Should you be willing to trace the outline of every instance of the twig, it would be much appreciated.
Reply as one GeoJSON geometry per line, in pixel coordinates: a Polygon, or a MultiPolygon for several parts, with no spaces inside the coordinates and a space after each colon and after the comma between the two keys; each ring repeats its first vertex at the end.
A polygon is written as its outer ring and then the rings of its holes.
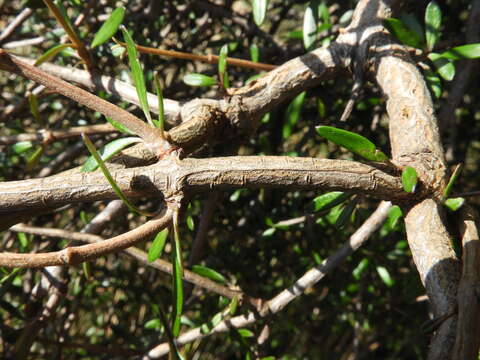
{"type": "Polygon", "coordinates": [[[1,46],[5,49],[12,49],[24,47],[37,45],[43,43],[46,39],[45,37],[42,36],[38,37],[15,41],[7,42],[9,43],[5,43],[1,46]]]}
{"type": "MultiPolygon", "coordinates": [[[[89,233],[79,232],[74,232],[60,229],[40,227],[36,227],[23,224],[19,224],[10,228],[11,231],[20,232],[56,238],[61,238],[76,241],[86,242],[92,244],[97,244],[106,241],[103,237],[89,233]]],[[[232,290],[224,286],[222,286],[208,279],[194,273],[184,268],[184,274],[183,279],[193,284],[228,298],[232,298],[236,296],[240,299],[244,297],[241,291],[232,290]]],[[[172,266],[170,262],[160,259],[153,262],[149,262],[147,253],[134,247],[131,247],[123,250],[123,252],[136,259],[143,265],[152,267],[165,273],[172,275],[172,266]]]]}
{"type": "Polygon", "coordinates": [[[0,253],[0,266],[11,267],[32,268],[36,268],[48,266],[72,265],[87,261],[93,260],[102,256],[122,250],[132,246],[168,226],[172,217],[172,212],[166,208],[160,215],[144,224],[128,232],[98,243],[91,244],[75,247],[70,247],[59,251],[46,253],[30,254],[0,253]]]}
{"type": "MultiPolygon", "coordinates": [[[[284,290],[262,306],[258,314],[251,312],[245,315],[237,316],[221,322],[207,333],[202,332],[201,328],[196,328],[186,332],[179,336],[176,341],[177,345],[180,346],[213,334],[228,331],[232,328],[239,328],[247,326],[255,322],[260,318],[274,314],[280,311],[293,300],[299,296],[308,288],[313,286],[324,277],[338,266],[351,254],[364,244],[374,231],[378,229],[388,216],[388,212],[391,206],[391,202],[382,202],[375,211],[360,227],[350,238],[346,244],[335,253],[325,260],[320,265],[309,270],[290,287],[284,290]]],[[[167,343],[162,343],[149,351],[142,359],[147,360],[156,359],[168,353],[169,348],[167,343]]]]}
{"type": "MultiPolygon", "coordinates": [[[[207,55],[200,55],[183,52],[153,48],[139,45],[135,45],[138,51],[149,54],[164,56],[175,58],[188,60],[205,62],[210,64],[214,64],[218,63],[219,56],[211,54],[207,55]]],[[[278,67],[270,64],[259,63],[237,58],[227,57],[227,61],[228,65],[230,65],[258,70],[270,71],[278,67]]],[[[126,46],[126,44],[122,42],[118,42],[123,46],[126,46]]]]}
{"type": "Polygon", "coordinates": [[[0,36],[0,44],[4,42],[15,30],[18,27],[27,19],[30,17],[33,12],[33,10],[32,9],[27,7],[22,10],[15,18],[15,19],[10,22],[4,29],[1,33],[0,36]]]}
{"type": "Polygon", "coordinates": [[[4,145],[14,144],[21,141],[41,142],[48,144],[52,142],[73,137],[79,136],[83,133],[88,134],[110,134],[108,133],[119,132],[114,127],[107,123],[105,124],[93,125],[74,127],[64,130],[42,130],[35,133],[28,133],[6,136],[0,136],[0,144],[6,144],[4,145]]]}

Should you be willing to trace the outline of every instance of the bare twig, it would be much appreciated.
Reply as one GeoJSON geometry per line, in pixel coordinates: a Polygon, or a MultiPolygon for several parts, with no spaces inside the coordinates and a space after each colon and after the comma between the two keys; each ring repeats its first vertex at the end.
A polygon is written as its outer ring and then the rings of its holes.
{"type": "Polygon", "coordinates": [[[8,38],[15,30],[17,28],[27,19],[28,19],[33,12],[32,8],[25,8],[16,16],[14,20],[9,23],[9,25],[4,28],[0,35],[0,44],[7,40],[8,38]]]}
{"type": "Polygon", "coordinates": [[[165,209],[160,215],[144,224],[128,232],[98,243],[91,244],[75,247],[70,247],[60,251],[47,253],[29,254],[0,253],[0,266],[30,268],[36,268],[48,266],[72,265],[87,261],[93,260],[99,257],[125,249],[132,246],[168,226],[172,217],[172,213],[169,209],[165,209]]]}
{"type": "MultiPolygon", "coordinates": [[[[375,211],[350,238],[346,244],[339,250],[324,261],[318,266],[309,270],[290,287],[284,290],[263,305],[258,314],[251,312],[245,315],[241,315],[221,322],[207,333],[198,328],[185,332],[176,339],[176,343],[180,346],[213,334],[228,331],[232,328],[239,328],[247,326],[253,323],[262,317],[277,313],[306,290],[314,285],[343,262],[346,258],[366,242],[373,232],[377,230],[388,216],[388,212],[391,206],[391,202],[382,202],[375,211]]],[[[156,359],[168,353],[169,347],[167,343],[163,343],[150,350],[142,359],[145,360],[156,359]]]]}
{"type": "Polygon", "coordinates": [[[112,127],[109,123],[103,124],[74,127],[64,130],[42,130],[36,133],[25,133],[16,135],[4,136],[0,136],[0,144],[14,144],[20,141],[42,142],[47,144],[52,142],[69,138],[79,136],[83,133],[90,135],[91,134],[107,134],[119,131],[112,127]]]}
{"type": "MultiPolygon", "coordinates": [[[[74,232],[60,229],[40,227],[36,227],[23,224],[19,224],[10,228],[11,231],[20,232],[56,238],[61,238],[76,241],[86,242],[92,244],[102,243],[106,240],[100,236],[82,232],[74,232]]],[[[228,298],[232,298],[236,296],[240,299],[244,297],[241,291],[233,290],[218,284],[208,279],[194,273],[184,268],[184,274],[183,279],[194,285],[198,286],[228,298]]],[[[165,273],[172,275],[172,264],[160,258],[153,262],[149,262],[147,253],[134,247],[131,247],[123,250],[123,252],[136,259],[145,266],[150,266],[165,273]]]]}

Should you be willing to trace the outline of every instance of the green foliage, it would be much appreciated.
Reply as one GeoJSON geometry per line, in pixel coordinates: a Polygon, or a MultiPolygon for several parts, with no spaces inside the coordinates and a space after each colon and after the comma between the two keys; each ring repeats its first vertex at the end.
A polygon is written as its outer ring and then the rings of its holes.
{"type": "MultiPolygon", "coordinates": [[[[98,151],[98,153],[103,161],[107,161],[108,160],[120,152],[128,146],[132,144],[137,143],[143,141],[139,138],[135,137],[128,137],[114,140],[103,147],[98,151]]],[[[96,170],[99,166],[94,156],[92,154],[85,162],[82,167],[81,171],[86,172],[91,172],[96,170]]]]}
{"type": "Polygon", "coordinates": [[[226,281],[225,277],[218,272],[210,268],[203,266],[199,265],[196,265],[192,266],[192,271],[202,276],[210,279],[217,282],[222,283],[226,283],[226,281]]]}
{"type": "Polygon", "coordinates": [[[375,144],[366,138],[358,134],[329,126],[318,126],[316,129],[318,134],[338,145],[344,147],[350,151],[366,159],[371,161],[384,162],[388,161],[388,157],[382,152],[376,148],[375,144]]]}
{"type": "Polygon", "coordinates": [[[97,32],[94,37],[91,44],[91,48],[94,48],[104,43],[110,39],[117,31],[119,27],[123,20],[125,12],[125,7],[118,7],[112,12],[107,20],[103,23],[101,27],[97,32]]]}
{"type": "Polygon", "coordinates": [[[258,26],[262,25],[265,19],[268,5],[269,1],[267,0],[252,0],[253,17],[256,24],[258,26]]]}
{"type": "Polygon", "coordinates": [[[161,255],[165,246],[168,235],[168,229],[163,229],[165,230],[160,231],[155,237],[149,249],[148,254],[148,262],[152,262],[161,257],[161,255]]]}
{"type": "Polygon", "coordinates": [[[440,37],[440,29],[442,20],[442,16],[440,8],[435,1],[431,1],[427,6],[425,13],[425,25],[426,37],[425,35],[426,40],[427,50],[432,51],[435,45],[440,37]]]}
{"type": "Polygon", "coordinates": [[[308,205],[307,210],[311,212],[316,212],[328,210],[342,203],[351,197],[351,194],[343,192],[337,191],[329,192],[321,195],[317,197],[308,205]]]}
{"type": "Polygon", "coordinates": [[[413,193],[415,192],[418,179],[416,171],[413,167],[407,166],[402,170],[402,183],[404,191],[408,192],[413,193]]]}
{"type": "Polygon", "coordinates": [[[183,80],[186,85],[197,87],[207,87],[215,85],[217,83],[215,79],[213,77],[202,74],[196,73],[192,73],[184,76],[183,80]]]}

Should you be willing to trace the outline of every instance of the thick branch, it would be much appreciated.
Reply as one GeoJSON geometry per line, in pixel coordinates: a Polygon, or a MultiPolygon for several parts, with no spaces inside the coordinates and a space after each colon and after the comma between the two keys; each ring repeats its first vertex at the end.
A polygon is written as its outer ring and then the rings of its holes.
{"type": "MultiPolygon", "coordinates": [[[[187,194],[209,191],[213,188],[223,189],[240,188],[277,188],[294,189],[341,190],[368,194],[381,199],[407,200],[408,194],[404,192],[400,179],[368,165],[351,161],[307,158],[252,156],[203,159],[188,159],[180,160],[167,159],[151,166],[110,171],[121,189],[128,197],[136,197],[158,195],[168,197],[171,192],[182,191],[187,194]]],[[[112,199],[116,197],[112,189],[102,174],[98,171],[93,173],[73,173],[66,176],[55,176],[44,178],[0,183],[0,213],[30,209],[41,209],[47,207],[56,207],[75,202],[112,199]]]]}

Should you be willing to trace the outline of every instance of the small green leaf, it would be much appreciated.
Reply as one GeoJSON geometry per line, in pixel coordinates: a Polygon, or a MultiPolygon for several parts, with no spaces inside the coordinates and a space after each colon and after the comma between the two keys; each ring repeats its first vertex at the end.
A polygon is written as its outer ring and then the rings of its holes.
{"type": "Polygon", "coordinates": [[[28,246],[29,242],[29,240],[27,236],[24,232],[18,232],[17,235],[18,240],[19,238],[20,245],[22,248],[26,248],[28,246]]]}
{"type": "Polygon", "coordinates": [[[43,126],[44,124],[40,116],[38,105],[38,100],[36,95],[32,93],[29,93],[28,98],[28,99],[30,110],[35,119],[38,123],[39,124],[43,126]]]}
{"type": "Polygon", "coordinates": [[[102,25],[95,35],[93,40],[91,44],[91,48],[94,48],[102,44],[111,38],[117,31],[119,27],[123,20],[125,12],[125,7],[119,7],[114,10],[106,21],[102,25]]]}
{"type": "Polygon", "coordinates": [[[345,201],[353,195],[343,192],[335,191],[333,192],[329,192],[321,195],[315,198],[312,202],[307,205],[307,211],[312,212],[317,212],[327,210],[332,208],[340,204],[345,201]]]}
{"type": "Polygon", "coordinates": [[[219,74],[221,74],[220,78],[222,78],[226,71],[227,65],[228,45],[229,44],[226,44],[222,46],[219,54],[218,63],[218,70],[219,74]]]}
{"type": "Polygon", "coordinates": [[[384,153],[377,149],[375,145],[368,139],[358,134],[334,127],[326,126],[317,126],[316,129],[318,134],[338,145],[344,147],[354,153],[370,161],[387,162],[388,158],[384,153]]]}
{"type": "Polygon", "coordinates": [[[473,59],[480,58],[480,43],[473,44],[469,44],[455,47],[448,50],[442,53],[441,56],[448,59],[452,60],[469,59],[473,59]]]}
{"type": "Polygon", "coordinates": [[[443,192],[443,197],[447,199],[450,194],[454,184],[460,174],[461,169],[462,165],[460,164],[458,164],[455,168],[451,177],[450,178],[448,183],[443,192]]]}
{"type": "Polygon", "coordinates": [[[392,277],[390,275],[388,271],[385,267],[381,266],[377,266],[376,270],[383,282],[389,287],[393,286],[394,285],[394,281],[392,277]]]}
{"type": "Polygon", "coordinates": [[[440,28],[442,20],[442,16],[440,7],[438,5],[435,1],[431,1],[428,5],[426,9],[425,16],[425,23],[427,50],[432,51],[434,47],[440,36],[440,28]]]}
{"type": "Polygon", "coordinates": [[[201,276],[205,277],[217,282],[221,283],[225,283],[227,282],[224,276],[212,269],[204,266],[198,265],[194,265],[191,270],[201,276]]]}
{"type": "Polygon", "coordinates": [[[444,205],[449,209],[452,211],[456,211],[461,207],[462,207],[465,202],[465,199],[461,197],[457,197],[459,198],[449,198],[444,201],[444,205]]]}
{"type": "Polygon", "coordinates": [[[188,215],[190,216],[187,216],[186,220],[187,226],[188,227],[190,231],[194,231],[195,228],[195,224],[192,216],[188,215]]]}
{"type": "Polygon", "coordinates": [[[73,44],[69,43],[65,43],[67,44],[62,44],[56,45],[51,48],[48,50],[35,61],[34,66],[38,66],[45,62],[49,61],[50,60],[56,56],[57,54],[61,52],[67,48],[73,47],[73,44]]]}
{"type": "Polygon", "coordinates": [[[402,170],[402,183],[404,191],[411,193],[415,192],[416,187],[418,179],[418,177],[416,171],[413,167],[407,166],[402,170]]]}
{"type": "Polygon", "coordinates": [[[251,331],[247,329],[238,329],[238,333],[239,333],[241,337],[245,338],[249,338],[254,337],[254,333],[251,331]]]}
{"type": "Polygon", "coordinates": [[[127,198],[123,193],[120,188],[111,175],[109,171],[101,157],[96,150],[93,144],[86,134],[82,133],[82,138],[87,148],[98,164],[103,174],[116,194],[125,204],[130,210],[139,214],[146,216],[152,216],[152,214],[141,210],[135,207],[127,198]]]}
{"type": "Polygon", "coordinates": [[[154,84],[157,95],[158,103],[158,121],[154,121],[155,126],[161,130],[162,136],[163,138],[164,136],[164,131],[165,117],[164,108],[163,93],[157,73],[154,73],[154,84]]]}
{"type": "Polygon", "coordinates": [[[105,117],[108,122],[116,129],[121,132],[129,135],[133,135],[135,134],[122,124],[114,120],[109,117],[105,117]]]}
{"type": "Polygon", "coordinates": [[[398,205],[395,205],[390,208],[388,215],[387,223],[390,228],[391,229],[395,228],[399,220],[403,215],[402,211],[398,205]]]}
{"type": "MultiPolygon", "coordinates": [[[[134,143],[137,143],[143,141],[139,138],[135,137],[129,137],[125,138],[122,138],[114,140],[106,145],[98,151],[103,161],[107,161],[108,160],[128,146],[134,143]]],[[[90,156],[85,162],[81,170],[83,172],[91,172],[96,170],[99,166],[94,156],[90,156]]]]}
{"type": "Polygon", "coordinates": [[[455,67],[452,61],[446,58],[442,57],[442,55],[433,52],[428,55],[428,58],[432,61],[438,72],[441,77],[448,81],[450,81],[454,78],[455,72],[455,67]]]}
{"type": "Polygon", "coordinates": [[[425,35],[423,27],[417,19],[417,17],[411,14],[405,13],[400,14],[400,19],[405,26],[416,34],[416,36],[422,44],[425,42],[425,35]]]}
{"type": "Polygon", "coordinates": [[[269,237],[273,235],[276,231],[276,229],[274,228],[270,228],[266,229],[262,234],[262,237],[269,237]]]}
{"type": "Polygon", "coordinates": [[[368,267],[370,262],[368,258],[363,258],[352,272],[352,274],[356,280],[358,280],[360,279],[362,274],[368,267]]]}
{"type": "Polygon", "coordinates": [[[33,146],[32,142],[28,141],[20,141],[22,142],[18,142],[12,145],[12,149],[16,154],[20,154],[29,150],[33,148],[33,146]]]}
{"type": "Polygon", "coordinates": [[[144,324],[144,327],[147,329],[160,329],[161,324],[160,319],[156,318],[148,321],[144,324]]]}
{"type": "Polygon", "coordinates": [[[425,69],[424,72],[425,78],[430,89],[435,99],[439,99],[441,96],[442,92],[441,81],[439,77],[432,71],[428,69],[425,69]]]}
{"type": "Polygon", "coordinates": [[[259,49],[257,45],[256,44],[252,44],[251,46],[250,44],[250,55],[251,61],[256,62],[260,61],[259,60],[260,55],[259,54],[259,49]]]}
{"type": "Polygon", "coordinates": [[[309,49],[315,41],[317,36],[317,31],[318,13],[317,8],[318,10],[318,1],[315,0],[310,2],[306,9],[304,13],[303,24],[303,41],[305,49],[309,49]]]}
{"type": "Polygon", "coordinates": [[[153,124],[150,112],[149,107],[146,88],[145,81],[143,73],[142,68],[138,59],[137,54],[136,48],[132,38],[124,26],[120,26],[123,33],[124,39],[126,43],[128,58],[129,58],[130,68],[134,82],[137,94],[139,100],[140,106],[149,124],[153,124]]]}
{"type": "Polygon", "coordinates": [[[255,22],[257,26],[259,26],[264,22],[268,5],[268,0],[252,0],[253,13],[254,21],[255,22]]]}
{"type": "Polygon", "coordinates": [[[415,32],[409,29],[401,20],[394,18],[389,18],[384,20],[384,24],[395,37],[401,42],[406,45],[418,48],[420,48],[422,40],[420,36],[415,32]]]}
{"type": "Polygon", "coordinates": [[[335,227],[340,228],[341,228],[346,225],[351,218],[352,214],[354,211],[356,207],[357,203],[356,199],[353,199],[353,200],[349,202],[345,205],[335,223],[335,227]]]}
{"type": "Polygon", "coordinates": [[[26,165],[26,170],[27,172],[31,172],[35,166],[39,163],[40,159],[44,152],[45,148],[44,146],[37,146],[36,150],[27,158],[26,165]]]}
{"type": "Polygon", "coordinates": [[[349,10],[348,10],[344,13],[343,14],[338,21],[340,25],[345,26],[349,24],[352,18],[354,11],[353,9],[349,10]]]}
{"type": "Polygon", "coordinates": [[[300,117],[301,111],[303,105],[305,100],[306,92],[304,91],[295,97],[289,105],[286,111],[284,118],[285,123],[282,129],[282,135],[285,140],[291,135],[293,128],[297,123],[300,117]]]}
{"type": "Polygon", "coordinates": [[[181,317],[183,310],[183,284],[182,280],[183,276],[183,270],[181,250],[178,216],[178,212],[176,212],[173,217],[173,225],[174,241],[172,254],[173,272],[172,283],[173,281],[173,305],[174,303],[172,314],[172,333],[175,338],[180,334],[181,321],[181,317]]]}
{"type": "Polygon", "coordinates": [[[152,262],[158,259],[161,255],[163,251],[166,241],[168,234],[168,229],[163,229],[165,230],[160,231],[155,237],[149,249],[147,258],[149,262],[152,262]]]}
{"type": "Polygon", "coordinates": [[[229,304],[229,312],[230,316],[234,316],[236,314],[238,306],[238,297],[236,296],[234,296],[231,300],[229,304]]]}
{"type": "Polygon", "coordinates": [[[201,87],[206,87],[215,85],[217,83],[215,79],[215,78],[203,74],[195,73],[191,73],[184,76],[183,81],[186,84],[190,86],[201,87]]]}

